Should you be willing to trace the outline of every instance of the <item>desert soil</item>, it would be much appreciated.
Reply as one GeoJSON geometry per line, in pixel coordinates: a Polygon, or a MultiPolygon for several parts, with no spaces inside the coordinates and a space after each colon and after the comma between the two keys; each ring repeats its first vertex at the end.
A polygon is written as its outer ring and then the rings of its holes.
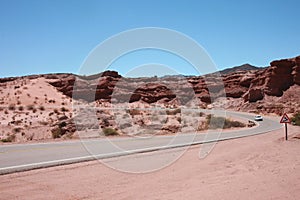
{"type": "MultiPolygon", "coordinates": [[[[177,161],[165,168],[151,173],[135,174],[122,172],[112,169],[97,161],[75,164],[6,175],[0,176],[0,199],[6,200],[11,199],[61,199],[65,200],[84,199],[181,199],[276,199],[300,199],[300,127],[289,126],[289,140],[285,142],[283,129],[271,132],[266,134],[219,142],[208,156],[202,160],[198,158],[200,146],[193,146],[181,157],[177,161]]],[[[137,157],[147,156],[146,165],[152,161],[151,157],[158,154],[173,154],[177,149],[159,152],[135,155],[111,159],[110,162],[124,162],[129,165],[139,165],[137,157]]]]}

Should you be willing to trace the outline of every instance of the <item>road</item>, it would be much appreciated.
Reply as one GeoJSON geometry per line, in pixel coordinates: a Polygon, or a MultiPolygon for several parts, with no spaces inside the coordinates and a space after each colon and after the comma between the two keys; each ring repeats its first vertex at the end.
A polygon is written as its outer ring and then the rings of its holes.
{"type": "MultiPolygon", "coordinates": [[[[6,144],[0,146],[0,174],[4,174],[40,168],[86,161],[97,159],[109,158],[112,157],[159,150],[186,146],[190,145],[206,143],[260,134],[281,128],[282,126],[279,122],[265,117],[263,121],[253,128],[220,132],[215,131],[211,131],[207,134],[186,133],[182,134],[162,136],[157,136],[141,138],[133,137],[117,137],[77,140],[44,143],[24,144],[6,144]]],[[[230,112],[225,112],[231,116],[253,120],[253,115],[244,113],[230,112]]]]}

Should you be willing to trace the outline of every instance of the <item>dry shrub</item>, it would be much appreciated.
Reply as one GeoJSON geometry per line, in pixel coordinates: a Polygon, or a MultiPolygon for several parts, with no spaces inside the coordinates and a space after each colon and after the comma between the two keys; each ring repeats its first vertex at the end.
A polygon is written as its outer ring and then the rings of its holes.
{"type": "Polygon", "coordinates": [[[9,136],[6,138],[0,140],[5,143],[8,142],[13,142],[14,141],[16,136],[14,134],[9,136]]]}
{"type": "Polygon", "coordinates": [[[64,112],[70,111],[66,108],[64,107],[63,107],[61,107],[61,111],[64,112]]]}
{"type": "Polygon", "coordinates": [[[104,135],[107,136],[119,135],[117,131],[118,130],[116,130],[112,128],[104,128],[103,131],[104,135]]]}
{"type": "Polygon", "coordinates": [[[291,119],[293,125],[295,125],[300,126],[300,111],[299,111],[293,115],[291,119]]]}
{"type": "Polygon", "coordinates": [[[206,117],[207,121],[207,126],[212,129],[226,129],[234,127],[246,127],[246,124],[245,124],[241,122],[228,119],[223,117],[211,115],[209,115],[206,117]]]}
{"type": "Polygon", "coordinates": [[[24,107],[23,106],[19,106],[18,109],[19,111],[23,111],[24,109],[24,107]]]}
{"type": "Polygon", "coordinates": [[[35,106],[33,105],[27,105],[27,110],[31,110],[35,109],[35,106]]]}
{"type": "Polygon", "coordinates": [[[130,115],[141,115],[142,114],[140,110],[136,109],[130,109],[132,110],[127,110],[127,113],[128,111],[130,115]]]}
{"type": "Polygon", "coordinates": [[[178,109],[166,110],[167,115],[175,115],[179,113],[181,113],[181,109],[180,108],[176,108],[178,109]]]}
{"type": "Polygon", "coordinates": [[[41,105],[40,107],[39,105],[39,109],[42,111],[46,110],[45,109],[45,107],[41,105]]]}
{"type": "Polygon", "coordinates": [[[10,104],[8,108],[10,110],[15,110],[15,105],[14,104],[10,104]]]}

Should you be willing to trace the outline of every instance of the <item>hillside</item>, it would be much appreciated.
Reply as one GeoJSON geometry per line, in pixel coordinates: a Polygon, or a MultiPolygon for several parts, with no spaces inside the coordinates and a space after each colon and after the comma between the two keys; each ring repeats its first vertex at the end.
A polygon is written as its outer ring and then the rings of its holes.
{"type": "Polygon", "coordinates": [[[225,75],[237,72],[243,71],[258,70],[263,70],[263,68],[254,66],[247,63],[239,66],[237,66],[233,67],[224,69],[224,70],[219,71],[220,74],[225,75]]]}
{"type": "Polygon", "coordinates": [[[108,71],[91,76],[79,76],[72,74],[50,74],[5,78],[0,79],[0,112],[1,116],[0,125],[0,138],[3,142],[10,141],[20,142],[24,141],[60,138],[92,137],[100,134],[85,132],[89,130],[95,130],[112,128],[120,134],[136,134],[145,127],[152,130],[159,130],[161,134],[189,131],[188,127],[192,126],[198,130],[202,130],[206,126],[203,122],[205,116],[200,119],[182,119],[180,107],[197,108],[220,108],[257,113],[282,115],[283,112],[294,113],[299,110],[300,102],[300,56],[295,58],[272,61],[269,67],[258,69],[250,65],[246,65],[222,71],[220,76],[210,74],[202,77],[194,76],[168,76],[160,78],[155,77],[149,78],[125,78],[113,71],[108,71]],[[140,111],[138,109],[150,109],[159,107],[167,108],[165,113],[144,110],[140,111]],[[115,111],[111,107],[127,107],[123,110],[115,111]]]}

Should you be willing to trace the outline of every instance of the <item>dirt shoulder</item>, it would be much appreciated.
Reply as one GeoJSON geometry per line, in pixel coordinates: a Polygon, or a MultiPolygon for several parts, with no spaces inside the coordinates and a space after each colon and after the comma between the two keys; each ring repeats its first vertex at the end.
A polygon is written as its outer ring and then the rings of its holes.
{"type": "MultiPolygon", "coordinates": [[[[137,174],[127,173],[114,170],[96,161],[64,166],[55,167],[7,175],[1,176],[0,181],[0,199],[98,199],[300,199],[300,158],[299,154],[300,146],[300,127],[289,126],[289,141],[283,141],[284,134],[283,129],[260,135],[219,142],[208,156],[202,160],[198,158],[200,146],[193,146],[179,159],[168,167],[151,173],[137,174]]],[[[174,154],[177,149],[160,152],[135,155],[118,158],[110,159],[111,163],[121,163],[132,166],[140,165],[139,158],[147,156],[147,161],[144,165],[151,164],[153,157],[159,155],[174,154]]]]}

